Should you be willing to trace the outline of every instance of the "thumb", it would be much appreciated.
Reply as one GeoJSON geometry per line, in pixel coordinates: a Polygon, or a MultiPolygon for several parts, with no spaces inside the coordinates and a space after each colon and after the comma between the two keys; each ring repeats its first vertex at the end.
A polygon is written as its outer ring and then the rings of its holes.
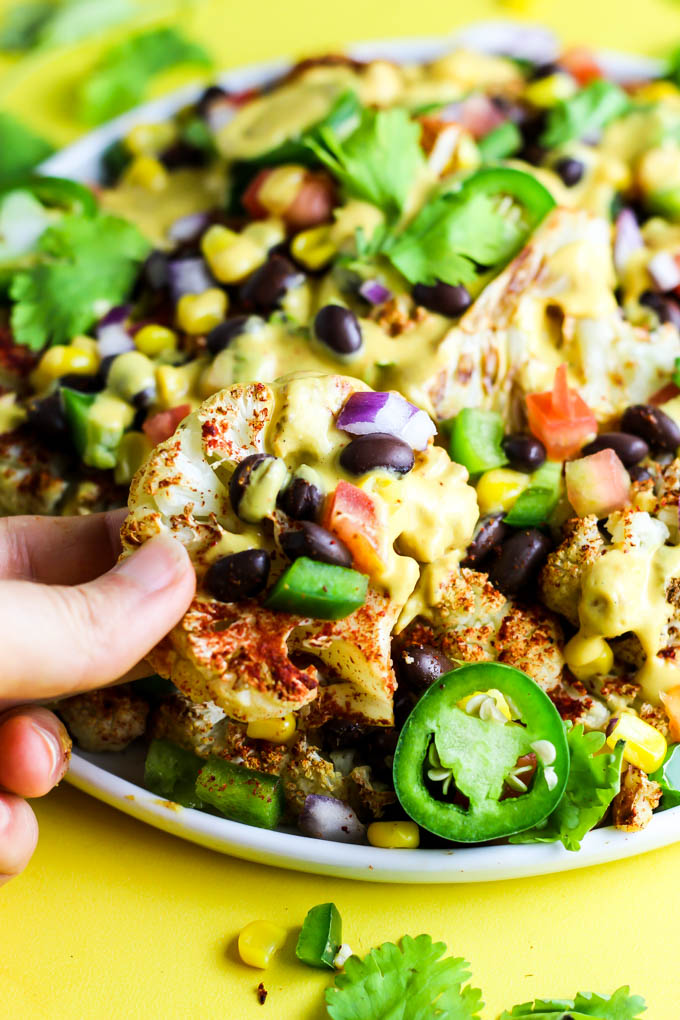
{"type": "Polygon", "coordinates": [[[94,581],[73,587],[41,585],[23,581],[0,581],[0,645],[3,649],[3,670],[0,679],[0,700],[50,698],[105,685],[123,676],[180,620],[195,592],[195,574],[188,555],[181,543],[167,536],[158,536],[145,544],[131,556],[94,581]]]}

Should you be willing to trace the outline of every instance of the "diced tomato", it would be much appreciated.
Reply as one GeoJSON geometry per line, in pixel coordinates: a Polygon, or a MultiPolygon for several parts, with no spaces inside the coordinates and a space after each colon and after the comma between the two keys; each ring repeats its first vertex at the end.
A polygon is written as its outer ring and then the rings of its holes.
{"type": "Polygon", "coordinates": [[[671,382],[666,384],[657,391],[648,399],[647,403],[655,406],[659,406],[679,396],[680,396],[680,389],[675,383],[671,382]]]}
{"type": "Polygon", "coordinates": [[[680,684],[665,692],[661,693],[660,697],[669,720],[670,739],[674,742],[680,742],[680,684]]]}
{"type": "Polygon", "coordinates": [[[257,98],[261,91],[259,88],[253,87],[239,91],[228,93],[228,99],[231,104],[237,107],[244,105],[253,99],[257,98]]]}
{"type": "Polygon", "coordinates": [[[576,79],[583,87],[592,81],[603,77],[603,73],[591,51],[584,47],[577,46],[569,49],[562,54],[559,60],[559,65],[576,79]]]}
{"type": "MultiPolygon", "coordinates": [[[[307,229],[329,221],[332,217],[333,208],[336,202],[336,193],[334,183],[328,175],[322,172],[305,172],[302,183],[293,200],[283,214],[279,212],[289,228],[296,231],[307,229]]],[[[264,204],[261,197],[263,185],[275,170],[271,168],[260,171],[251,182],[243,195],[242,204],[250,215],[255,219],[264,218],[276,213],[264,204]]]]}
{"type": "Polygon", "coordinates": [[[593,513],[599,518],[605,517],[614,511],[622,508],[629,502],[630,496],[631,479],[625,467],[615,452],[610,449],[605,449],[593,454],[567,463],[565,467],[567,494],[570,503],[580,518],[593,513]]]}
{"type": "Polygon", "coordinates": [[[561,364],[556,371],[554,385],[551,391],[527,395],[526,402],[530,431],[544,443],[549,458],[553,460],[563,460],[575,455],[597,432],[597,422],[593,413],[577,392],[568,386],[566,364],[561,364]]]}
{"type": "Polygon", "coordinates": [[[156,413],[146,420],[142,425],[142,429],[154,446],[171,437],[174,433],[178,425],[191,411],[191,405],[183,404],[174,408],[156,413]]]}
{"type": "Polygon", "coordinates": [[[356,567],[359,571],[372,575],[381,572],[385,566],[380,554],[382,543],[382,531],[376,506],[370,494],[347,482],[341,480],[328,500],[324,514],[323,525],[347,545],[351,553],[356,567]]]}

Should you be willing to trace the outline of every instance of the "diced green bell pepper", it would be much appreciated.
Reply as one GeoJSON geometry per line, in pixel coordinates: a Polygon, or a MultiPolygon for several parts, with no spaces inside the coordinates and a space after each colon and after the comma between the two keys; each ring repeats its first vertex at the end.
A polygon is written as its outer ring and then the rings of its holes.
{"type": "Polygon", "coordinates": [[[394,756],[393,773],[395,791],[406,813],[422,827],[442,837],[461,843],[476,843],[507,836],[539,824],[548,817],[562,797],[569,775],[570,757],[564,725],[552,701],[530,677],[515,668],[500,663],[490,662],[463,666],[440,677],[419,700],[402,729],[394,756]],[[512,709],[512,720],[481,718],[458,706],[469,696],[491,690],[500,691],[512,709]],[[538,740],[537,768],[531,787],[514,797],[503,793],[519,759],[533,752],[538,740]],[[433,748],[435,752],[436,769],[430,768],[433,748]]]}
{"type": "Polygon", "coordinates": [[[320,562],[301,556],[278,578],[265,603],[266,608],[314,618],[332,620],[344,618],[365,603],[369,577],[352,569],[320,562]]]}
{"type": "Polygon", "coordinates": [[[114,395],[103,393],[94,394],[81,392],[62,386],[61,391],[66,416],[70,426],[75,446],[84,463],[89,466],[101,469],[115,468],[117,457],[117,451],[125,429],[133,422],[134,414],[133,407],[114,395]]]}
{"type": "Polygon", "coordinates": [[[657,782],[661,786],[662,792],[661,806],[663,810],[680,805],[680,744],[676,743],[669,746],[664,762],[658,770],[650,775],[650,779],[657,782]]]}
{"type": "Polygon", "coordinates": [[[463,408],[451,422],[449,450],[452,460],[464,466],[473,475],[505,465],[508,461],[501,445],[504,433],[503,421],[499,414],[478,408],[463,408]]]}
{"type": "Polygon", "coordinates": [[[680,222],[680,188],[676,187],[652,192],[645,197],[644,203],[649,212],[663,217],[673,222],[680,222]]]}
{"type": "Polygon", "coordinates": [[[196,781],[203,762],[190,751],[166,739],[155,739],[150,744],[145,762],[144,783],[147,788],[158,795],[187,807],[202,809],[203,805],[195,790],[196,781]]]}
{"type": "Polygon", "coordinates": [[[342,942],[342,922],[340,914],[334,903],[324,903],[311,908],[303,923],[296,947],[296,956],[303,962],[313,967],[334,969],[334,960],[342,942]]]}
{"type": "Polygon", "coordinates": [[[271,829],[279,823],[284,813],[285,805],[282,782],[279,776],[264,773],[214,757],[204,763],[196,782],[196,793],[201,801],[212,806],[229,819],[251,825],[271,829]]]}
{"type": "Polygon", "coordinates": [[[529,487],[522,492],[504,519],[507,524],[519,528],[538,526],[547,522],[559,500],[562,490],[562,462],[547,461],[532,474],[529,487]]]}
{"type": "Polygon", "coordinates": [[[522,146],[522,136],[516,124],[511,121],[507,121],[494,129],[478,141],[478,146],[483,162],[488,163],[507,158],[520,150],[522,146]]]}

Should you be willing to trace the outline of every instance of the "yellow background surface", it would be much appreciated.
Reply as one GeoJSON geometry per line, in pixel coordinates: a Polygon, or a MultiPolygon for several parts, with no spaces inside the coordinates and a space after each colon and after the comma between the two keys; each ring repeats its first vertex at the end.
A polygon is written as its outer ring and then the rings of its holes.
{"type": "MultiPolygon", "coordinates": [[[[36,805],[41,829],[40,847],[26,874],[0,891],[0,1018],[176,1018],[208,1016],[234,1020],[322,1020],[325,977],[294,962],[296,928],[312,904],[333,899],[343,915],[346,939],[358,953],[407,933],[428,932],[468,959],[486,1000],[485,1018],[494,1018],[502,1008],[538,995],[573,995],[578,988],[609,991],[626,982],[648,999],[650,1020],[680,1020],[680,846],[616,864],[558,876],[492,884],[444,887],[371,885],[307,876],[232,860],[155,831],[64,786],[36,805]],[[291,937],[268,972],[263,974],[239,964],[234,941],[241,926],[256,918],[268,918],[291,928],[291,937]],[[270,994],[264,1007],[257,1003],[254,991],[262,977],[270,994]]],[[[508,9],[490,2],[466,3],[459,0],[248,0],[240,3],[205,0],[181,19],[210,47],[223,67],[285,54],[303,54],[362,38],[445,32],[467,20],[505,15],[508,9]]],[[[680,38],[680,4],[675,0],[540,0],[526,9],[527,15],[556,26],[566,40],[659,53],[680,38]]],[[[76,136],[78,128],[68,115],[71,84],[97,58],[97,45],[88,45],[31,59],[0,82],[0,106],[16,110],[60,143],[76,136]]],[[[158,84],[157,91],[180,81],[172,75],[158,84]]]]}

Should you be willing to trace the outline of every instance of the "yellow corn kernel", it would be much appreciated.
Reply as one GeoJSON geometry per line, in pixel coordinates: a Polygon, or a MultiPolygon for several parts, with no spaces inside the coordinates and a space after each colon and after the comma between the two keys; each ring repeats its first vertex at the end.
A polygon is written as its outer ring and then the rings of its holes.
{"type": "Polygon", "coordinates": [[[157,324],[150,324],[141,328],[134,336],[134,342],[137,350],[149,357],[154,357],[165,351],[177,349],[177,335],[173,330],[157,324]]]}
{"type": "Polygon", "coordinates": [[[604,675],[609,673],[613,666],[614,657],[611,649],[607,642],[601,636],[584,637],[577,634],[571,638],[564,649],[564,655],[567,666],[578,680],[585,680],[596,675],[604,675]]]}
{"type": "Polygon", "coordinates": [[[137,186],[149,191],[158,192],[164,190],[168,182],[168,173],[164,166],[155,157],[148,155],[139,155],[134,158],[125,171],[124,178],[126,183],[137,186]]]}
{"type": "Polygon", "coordinates": [[[76,345],[67,346],[61,345],[56,345],[46,350],[38,365],[31,375],[31,382],[35,389],[42,390],[52,382],[66,374],[93,374],[97,369],[99,360],[95,350],[76,345]]]}
{"type": "Polygon", "coordinates": [[[556,105],[559,101],[569,99],[577,90],[576,82],[569,74],[558,72],[530,83],[524,90],[524,98],[536,107],[547,108],[556,105]]]}
{"type": "Polygon", "coordinates": [[[267,219],[254,221],[248,224],[242,231],[242,236],[246,236],[262,248],[267,251],[284,241],[286,237],[286,229],[282,220],[273,217],[267,219]]]}
{"type": "Polygon", "coordinates": [[[224,291],[217,288],[210,288],[200,294],[187,294],[180,298],[177,308],[177,321],[180,328],[190,334],[200,334],[208,332],[222,321],[226,315],[228,304],[227,296],[224,291]]]}
{"type": "Polygon", "coordinates": [[[125,137],[124,142],[126,148],[133,156],[148,155],[155,155],[169,146],[176,139],[176,126],[170,121],[156,123],[140,124],[133,127],[125,137]]]}
{"type": "Polygon", "coordinates": [[[397,821],[393,822],[374,822],[369,825],[367,832],[368,842],[373,846],[382,848],[409,849],[414,849],[418,847],[420,842],[419,829],[416,823],[409,821],[397,821]]]}
{"type": "Polygon", "coordinates": [[[247,965],[261,969],[267,968],[273,955],[284,943],[287,933],[284,928],[269,921],[253,921],[241,930],[238,939],[238,949],[241,960],[247,965]]]}
{"type": "Polygon", "coordinates": [[[70,347],[86,353],[90,358],[93,365],[93,372],[99,364],[99,354],[96,340],[86,335],[77,335],[70,340],[70,347]]]}
{"type": "Polygon", "coordinates": [[[284,165],[276,168],[264,179],[257,193],[257,200],[260,205],[269,212],[275,215],[283,215],[295,200],[305,180],[307,173],[306,167],[294,165],[284,165]]]}
{"type": "Polygon", "coordinates": [[[512,714],[505,698],[501,691],[497,689],[490,689],[486,691],[476,691],[462,699],[457,703],[457,707],[464,711],[469,701],[480,696],[491,697],[499,710],[505,717],[508,721],[512,721],[512,714]]]}
{"type": "Polygon", "coordinates": [[[206,255],[206,259],[213,274],[220,282],[228,284],[237,283],[243,280],[266,261],[267,251],[246,235],[236,235],[234,242],[225,249],[210,256],[206,255]]]}
{"type": "Polygon", "coordinates": [[[114,471],[114,479],[117,484],[128,485],[137,471],[145,461],[152,448],[151,440],[142,432],[131,431],[124,434],[116,452],[116,463],[114,471]]]}
{"type": "Polygon", "coordinates": [[[606,742],[611,749],[615,748],[618,741],[625,741],[623,756],[624,760],[650,774],[660,767],[664,760],[667,750],[667,743],[664,737],[660,732],[640,718],[630,713],[623,713],[616,721],[607,735],[606,742]]]}
{"type": "Polygon", "coordinates": [[[337,252],[336,246],[330,241],[331,227],[326,225],[309,229],[297,234],[291,244],[291,252],[297,261],[301,262],[305,266],[313,270],[319,269],[330,261],[337,252]]]}
{"type": "Polygon", "coordinates": [[[680,91],[675,84],[669,81],[654,81],[644,85],[635,92],[635,100],[639,99],[645,102],[657,102],[665,100],[676,100],[680,99],[680,91]]]}
{"type": "Polygon", "coordinates": [[[296,719],[292,712],[282,718],[252,721],[248,724],[246,734],[248,738],[268,741],[277,744],[285,744],[292,738],[296,731],[296,719]]]}
{"type": "Polygon", "coordinates": [[[181,366],[163,365],[157,366],[155,374],[158,401],[163,408],[168,409],[189,401],[197,386],[199,378],[205,367],[205,361],[198,359],[181,366]]]}
{"type": "Polygon", "coordinates": [[[480,514],[501,511],[509,511],[523,490],[527,488],[530,480],[528,475],[510,469],[499,468],[488,471],[482,475],[477,484],[477,496],[480,514]]]}
{"type": "Polygon", "coordinates": [[[240,234],[220,224],[213,224],[206,230],[201,239],[201,250],[206,259],[210,260],[217,255],[231,247],[238,238],[240,234]]]}

